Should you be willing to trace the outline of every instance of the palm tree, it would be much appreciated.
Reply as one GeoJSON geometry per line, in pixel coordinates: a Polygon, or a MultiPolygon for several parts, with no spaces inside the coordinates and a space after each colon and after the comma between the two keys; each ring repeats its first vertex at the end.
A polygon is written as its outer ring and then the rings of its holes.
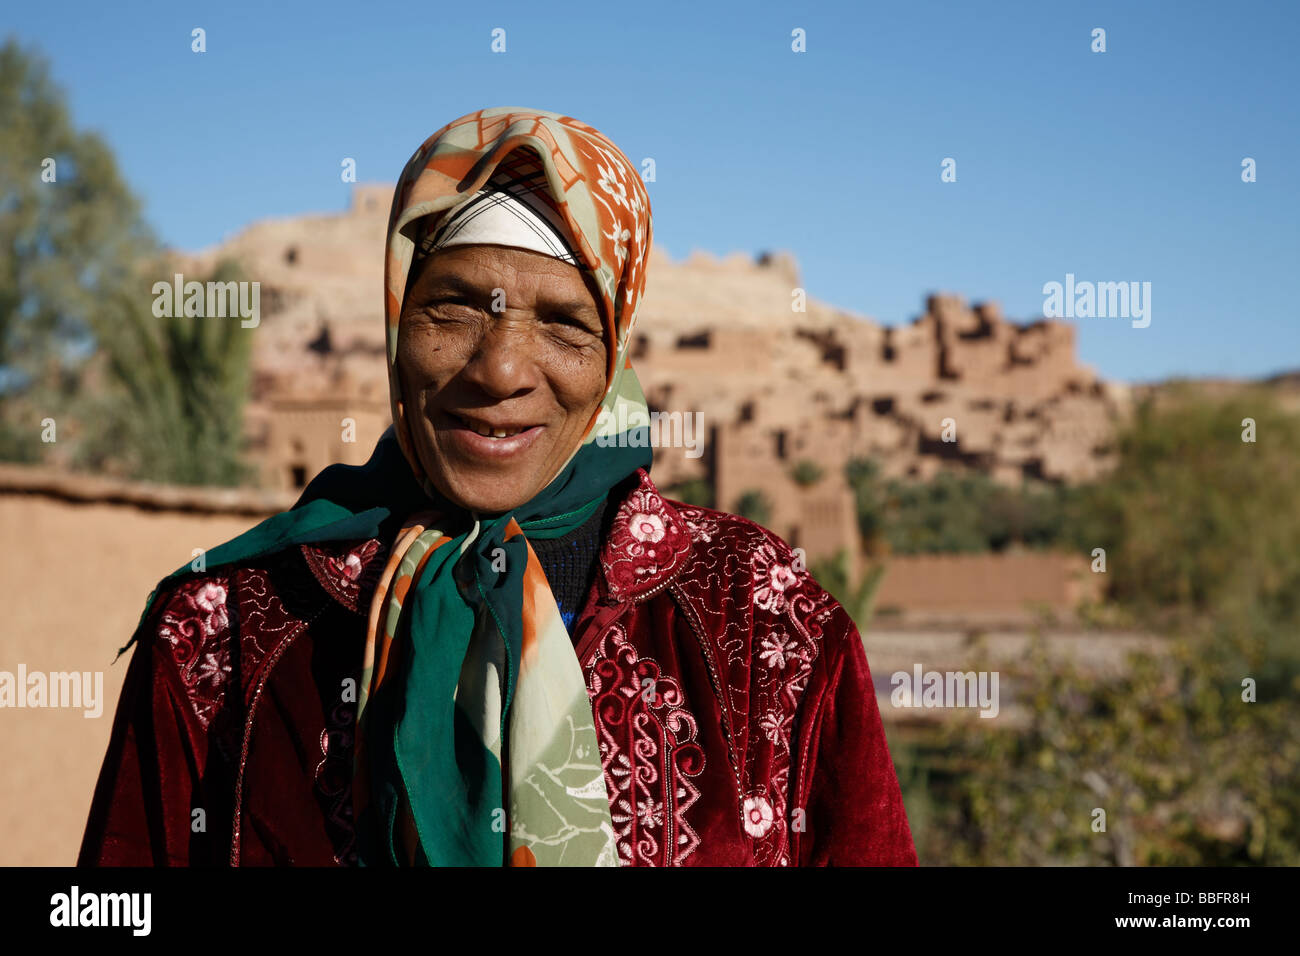
{"type": "MultiPolygon", "coordinates": [[[[242,459],[244,402],[249,388],[252,330],[242,326],[238,317],[178,316],[159,318],[153,315],[150,296],[119,294],[111,311],[113,326],[97,323],[96,331],[106,379],[102,393],[88,402],[88,418],[98,424],[97,433],[85,442],[85,461],[100,465],[114,461],[129,474],[157,481],[184,484],[236,485],[246,478],[248,469],[242,459]]],[[[227,261],[201,281],[239,282],[240,271],[227,261]]]]}

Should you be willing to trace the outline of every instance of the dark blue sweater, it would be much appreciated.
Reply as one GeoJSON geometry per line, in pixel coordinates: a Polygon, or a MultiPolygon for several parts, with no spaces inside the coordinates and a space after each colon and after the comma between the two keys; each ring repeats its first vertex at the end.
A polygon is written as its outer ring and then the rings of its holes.
{"type": "Polygon", "coordinates": [[[571,633],[574,620],[583,607],[591,587],[605,536],[604,518],[607,510],[607,500],[602,502],[584,524],[562,537],[553,539],[530,539],[530,543],[543,568],[566,627],[571,633]]]}

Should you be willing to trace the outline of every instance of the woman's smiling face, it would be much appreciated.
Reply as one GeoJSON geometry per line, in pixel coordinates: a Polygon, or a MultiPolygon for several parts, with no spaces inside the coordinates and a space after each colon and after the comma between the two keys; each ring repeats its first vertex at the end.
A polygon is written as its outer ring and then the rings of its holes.
{"type": "Polygon", "coordinates": [[[550,256],[512,247],[489,245],[462,245],[439,250],[418,266],[421,270],[402,305],[396,356],[406,420],[424,471],[436,489],[459,506],[482,513],[502,513],[528,501],[544,488],[578,445],[606,390],[607,347],[600,308],[582,269],[550,256]]]}

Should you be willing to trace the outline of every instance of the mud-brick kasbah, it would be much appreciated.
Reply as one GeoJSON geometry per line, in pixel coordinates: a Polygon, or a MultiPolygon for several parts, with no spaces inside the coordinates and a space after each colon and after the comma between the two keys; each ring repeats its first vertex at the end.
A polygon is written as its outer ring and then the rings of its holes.
{"type": "MultiPolygon", "coordinates": [[[[698,253],[678,263],[655,250],[632,355],[652,410],[700,413],[704,443],[696,458],[680,447],[657,447],[653,472],[661,488],[699,477],[711,482],[718,506],[732,511],[746,492],[761,492],[770,507],[769,526],[816,560],[844,551],[856,568],[859,549],[853,499],[842,467],[854,457],[874,457],[884,477],[928,478],[941,468],[975,468],[1009,484],[1028,477],[1054,481],[1086,480],[1112,464],[1111,438],[1130,401],[1126,387],[1105,383],[1076,361],[1073,326],[1050,320],[1013,324],[991,302],[969,306],[958,296],[933,295],[912,324],[891,329],[808,298],[797,312],[798,267],[788,254],[720,259],[698,253]],[[822,476],[810,484],[794,480],[797,464],[815,462],[822,476]]],[[[263,486],[294,491],[330,462],[363,462],[390,419],[378,295],[391,186],[359,185],[346,213],[259,222],[222,244],[178,263],[198,274],[228,256],[261,282],[262,323],[258,330],[248,427],[263,486]]]]}

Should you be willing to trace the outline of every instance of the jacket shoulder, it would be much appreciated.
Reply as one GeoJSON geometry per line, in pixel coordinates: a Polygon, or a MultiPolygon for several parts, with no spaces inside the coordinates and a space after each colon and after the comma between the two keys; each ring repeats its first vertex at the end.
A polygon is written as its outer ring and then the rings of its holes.
{"type": "Polygon", "coordinates": [[[672,506],[691,537],[691,558],[675,582],[674,590],[700,628],[711,636],[724,660],[732,667],[734,680],[755,685],[777,677],[792,700],[800,698],[815,670],[819,673],[814,689],[836,665],[848,642],[859,639],[854,623],[840,603],[818,583],[808,569],[804,553],[767,528],[742,516],[673,501],[672,506]]]}
{"type": "Polygon", "coordinates": [[[806,554],[769,529],[743,516],[676,501],[667,502],[680,517],[691,538],[692,557],[681,577],[681,591],[694,599],[709,602],[711,593],[715,601],[725,593],[734,604],[750,606],[755,628],[768,628],[796,619],[814,627],[819,638],[826,628],[816,626],[836,621],[835,632],[852,625],[840,604],[819,584],[808,569],[806,554]]]}
{"type": "Polygon", "coordinates": [[[382,566],[382,546],[374,539],[368,541],[334,542],[283,549],[245,563],[215,567],[160,588],[140,636],[149,643],[157,667],[171,673],[201,726],[207,729],[234,688],[232,675],[238,674],[240,694],[246,701],[263,668],[280,643],[334,604],[354,614],[365,614],[365,603],[382,566]]]}
{"type": "Polygon", "coordinates": [[[805,695],[820,699],[846,652],[862,644],[859,632],[848,612],[809,572],[804,554],[769,529],[742,516],[678,502],[671,503],[692,537],[692,558],[678,580],[675,590],[700,628],[712,636],[722,659],[729,663],[733,681],[754,687],[775,682],[790,707],[797,707],[805,695]]]}

